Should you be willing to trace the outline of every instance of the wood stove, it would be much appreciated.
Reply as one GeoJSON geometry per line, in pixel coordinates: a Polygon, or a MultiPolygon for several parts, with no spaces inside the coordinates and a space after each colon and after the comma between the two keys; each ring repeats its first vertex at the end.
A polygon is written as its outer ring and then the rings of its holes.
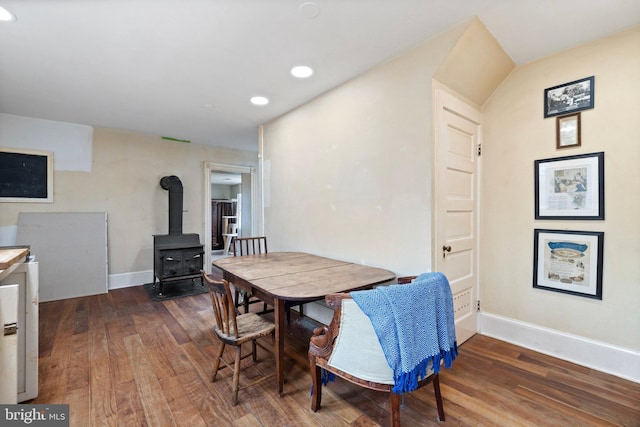
{"type": "Polygon", "coordinates": [[[183,193],[183,187],[179,177],[171,175],[163,177],[160,181],[161,187],[169,192],[169,234],[163,235],[154,235],[154,279],[153,286],[156,290],[156,278],[160,284],[157,289],[159,296],[163,294],[165,282],[200,278],[200,286],[204,286],[200,272],[203,268],[204,249],[197,234],[192,233],[186,234],[182,233],[183,193]]]}

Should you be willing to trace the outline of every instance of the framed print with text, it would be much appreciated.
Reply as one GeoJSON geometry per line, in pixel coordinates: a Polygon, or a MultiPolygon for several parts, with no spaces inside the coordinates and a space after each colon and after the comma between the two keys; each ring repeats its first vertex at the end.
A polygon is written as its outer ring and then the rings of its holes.
{"type": "Polygon", "coordinates": [[[533,286],[532,287],[602,300],[602,281],[603,247],[604,232],[553,230],[534,229],[534,263],[533,286]]]}
{"type": "Polygon", "coordinates": [[[534,187],[535,197],[535,219],[604,220],[604,152],[554,158],[534,161],[535,177],[534,187]]]}
{"type": "Polygon", "coordinates": [[[581,144],[581,127],[580,112],[563,116],[558,116],[556,119],[556,149],[572,147],[579,147],[581,144]]]}

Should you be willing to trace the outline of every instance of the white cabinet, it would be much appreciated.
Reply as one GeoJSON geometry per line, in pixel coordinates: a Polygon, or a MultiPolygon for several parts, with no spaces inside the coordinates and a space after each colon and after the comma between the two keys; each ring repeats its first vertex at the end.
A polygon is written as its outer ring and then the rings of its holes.
{"type": "Polygon", "coordinates": [[[39,282],[37,262],[25,262],[12,265],[11,272],[1,279],[0,285],[18,285],[17,332],[17,401],[22,402],[36,397],[38,393],[38,299],[38,292],[39,282]]]}
{"type": "Polygon", "coordinates": [[[0,326],[2,326],[2,330],[0,330],[0,378],[4,379],[0,383],[0,404],[13,404],[17,403],[17,377],[16,373],[17,369],[17,336],[14,332],[17,321],[18,293],[18,285],[5,285],[0,287],[0,326]]]}

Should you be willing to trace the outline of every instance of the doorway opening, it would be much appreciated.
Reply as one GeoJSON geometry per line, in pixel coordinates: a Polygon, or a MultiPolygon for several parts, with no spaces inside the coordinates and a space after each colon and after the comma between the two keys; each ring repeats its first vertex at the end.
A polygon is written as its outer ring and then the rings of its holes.
{"type": "Polygon", "coordinates": [[[212,163],[205,163],[204,184],[205,188],[204,207],[204,218],[205,270],[210,271],[211,262],[215,259],[233,254],[233,241],[236,237],[251,236],[256,225],[256,191],[257,187],[256,174],[256,168],[252,167],[212,163]]]}

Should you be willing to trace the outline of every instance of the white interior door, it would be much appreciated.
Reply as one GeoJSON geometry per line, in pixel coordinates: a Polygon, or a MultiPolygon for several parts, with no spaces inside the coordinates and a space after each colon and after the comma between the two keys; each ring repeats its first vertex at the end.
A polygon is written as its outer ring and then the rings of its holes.
{"type": "Polygon", "coordinates": [[[17,284],[12,285],[4,285],[0,286],[0,327],[3,327],[0,331],[0,379],[0,404],[13,404],[17,403],[18,358],[17,333],[12,329],[12,325],[17,325],[18,317],[18,295],[19,288],[17,284]]]}
{"type": "Polygon", "coordinates": [[[434,225],[435,233],[433,253],[435,270],[442,272],[446,275],[452,287],[457,338],[459,345],[477,332],[478,265],[478,156],[481,116],[480,112],[438,87],[434,92],[435,108],[434,190],[435,200],[434,225]]]}

